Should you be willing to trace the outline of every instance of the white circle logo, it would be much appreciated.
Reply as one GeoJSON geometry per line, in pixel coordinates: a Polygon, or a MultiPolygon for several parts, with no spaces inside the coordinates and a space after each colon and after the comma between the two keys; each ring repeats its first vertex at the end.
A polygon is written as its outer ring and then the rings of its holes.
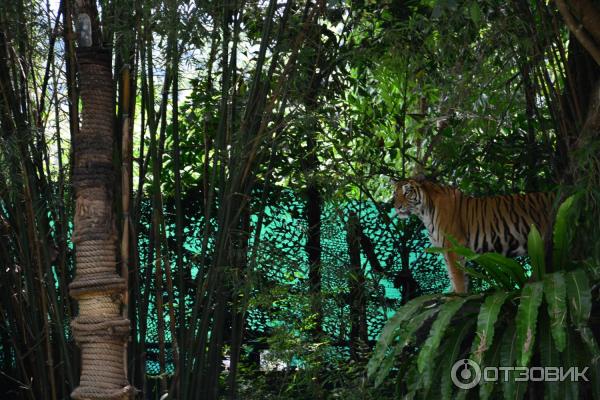
{"type": "Polygon", "coordinates": [[[479,366],[475,361],[468,359],[461,359],[454,364],[451,370],[451,378],[455,386],[461,389],[470,389],[478,385],[481,379],[481,370],[479,366]]]}

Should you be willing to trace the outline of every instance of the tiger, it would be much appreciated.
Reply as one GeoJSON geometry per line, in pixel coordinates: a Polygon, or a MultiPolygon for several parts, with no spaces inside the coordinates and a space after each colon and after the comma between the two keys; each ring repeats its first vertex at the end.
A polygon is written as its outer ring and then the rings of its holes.
{"type": "MultiPolygon", "coordinates": [[[[543,238],[551,224],[550,217],[555,195],[551,192],[542,192],[481,197],[468,196],[456,188],[440,185],[424,179],[405,179],[395,183],[393,203],[397,215],[403,219],[415,214],[426,227],[432,246],[448,249],[451,245],[446,236],[451,236],[460,244],[478,253],[494,251],[510,257],[526,254],[527,240],[531,224],[535,224],[543,238]]],[[[459,293],[466,293],[468,284],[464,271],[457,266],[461,258],[454,253],[444,252],[445,261],[454,292],[459,293]]]]}

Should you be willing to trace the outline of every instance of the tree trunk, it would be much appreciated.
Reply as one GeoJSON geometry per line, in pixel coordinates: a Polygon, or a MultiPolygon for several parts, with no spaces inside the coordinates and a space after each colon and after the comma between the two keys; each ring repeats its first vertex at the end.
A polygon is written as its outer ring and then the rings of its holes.
{"type": "Polygon", "coordinates": [[[350,299],[349,303],[350,309],[351,328],[350,335],[350,352],[352,359],[359,360],[362,358],[360,348],[365,346],[368,340],[367,318],[366,313],[365,275],[361,265],[360,248],[360,234],[359,219],[355,213],[351,211],[347,226],[347,241],[349,250],[350,262],[350,267],[348,283],[350,290],[350,299]]]}
{"type": "Polygon", "coordinates": [[[231,258],[231,264],[234,269],[232,276],[232,283],[233,289],[229,295],[229,300],[232,304],[231,315],[230,363],[228,381],[229,391],[228,398],[234,400],[238,398],[237,387],[237,373],[239,361],[242,353],[242,344],[245,321],[245,307],[243,303],[244,299],[242,293],[242,283],[248,271],[248,250],[251,225],[250,220],[250,204],[241,200],[245,206],[241,211],[239,231],[232,233],[232,242],[230,243],[232,260],[231,258]]]}
{"type": "Polygon", "coordinates": [[[308,255],[309,275],[309,291],[311,303],[311,312],[315,317],[315,322],[314,333],[319,334],[322,330],[321,277],[321,214],[322,200],[320,190],[316,183],[309,183],[307,190],[306,217],[308,225],[307,241],[305,247],[308,255]]]}
{"type": "Polygon", "coordinates": [[[71,323],[73,334],[81,350],[82,364],[80,384],[70,395],[75,399],[126,399],[132,394],[132,388],[128,382],[124,364],[126,344],[130,329],[129,321],[121,315],[122,300],[126,289],[125,280],[117,274],[117,241],[115,216],[113,208],[113,195],[115,180],[113,165],[113,135],[115,103],[111,67],[111,52],[100,47],[100,35],[96,8],[93,2],[80,2],[78,20],[80,40],[77,52],[82,104],[82,126],[73,138],[73,184],[75,196],[75,208],[73,242],[76,247],[76,276],[70,287],[70,295],[78,301],[79,314],[71,323]],[[89,38],[84,34],[87,28],[89,38]]]}

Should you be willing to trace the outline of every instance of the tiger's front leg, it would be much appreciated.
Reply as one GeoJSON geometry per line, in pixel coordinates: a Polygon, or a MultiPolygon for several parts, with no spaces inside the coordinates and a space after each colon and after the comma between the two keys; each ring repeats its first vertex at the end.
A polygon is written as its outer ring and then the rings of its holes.
{"type": "Polygon", "coordinates": [[[468,282],[465,272],[458,267],[459,260],[462,258],[454,253],[444,252],[444,256],[448,270],[448,274],[452,284],[453,290],[456,293],[466,293],[468,289],[468,282]]]}

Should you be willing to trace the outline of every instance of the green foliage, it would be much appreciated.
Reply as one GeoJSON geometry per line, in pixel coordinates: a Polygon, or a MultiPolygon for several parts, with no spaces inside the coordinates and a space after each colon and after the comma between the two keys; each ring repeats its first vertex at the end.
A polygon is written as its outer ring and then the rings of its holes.
{"type": "MultiPolygon", "coordinates": [[[[294,2],[203,2],[100,0],[101,20],[117,73],[129,62],[135,88],[133,172],[134,202],[129,216],[133,233],[131,311],[138,319],[129,355],[158,354],[159,341],[145,326],[165,318],[153,307],[162,288],[151,260],[184,261],[185,268],[173,269],[173,292],[182,296],[164,309],[177,311],[176,329],[199,338],[178,343],[183,367],[176,375],[184,385],[179,397],[202,396],[220,370],[221,344],[231,340],[213,332],[232,332],[246,342],[252,318],[233,324],[230,317],[240,310],[274,322],[259,343],[271,347],[273,359],[303,361],[303,368],[267,373],[247,364],[241,367],[240,398],[391,398],[389,374],[397,374],[399,391],[429,398],[467,396],[454,390],[447,372],[456,360],[469,355],[485,365],[542,361],[564,365],[592,362],[597,373],[598,349],[592,330],[593,289],[600,278],[600,148],[597,131],[579,132],[588,105],[573,100],[589,98],[590,85],[570,86],[569,81],[590,81],[580,73],[581,55],[552,2],[417,0],[294,2]],[[294,223],[272,224],[266,215],[262,234],[253,220],[249,229],[237,216],[246,212],[239,204],[251,198],[253,218],[266,205],[287,203],[272,185],[302,193],[311,182],[325,203],[388,199],[392,189],[385,175],[410,176],[420,164],[445,184],[453,184],[472,194],[548,190],[563,182],[562,191],[582,193],[560,205],[554,226],[552,258],[547,256],[541,235],[532,229],[530,241],[531,271],[519,262],[494,253],[478,254],[457,245],[431,252],[454,251],[470,263],[464,270],[494,290],[481,297],[428,296],[408,303],[390,320],[368,365],[332,355],[347,338],[348,326],[337,326],[317,339],[310,333],[318,324],[310,306],[304,244],[307,230],[302,208],[294,209],[294,223]],[[227,250],[234,239],[249,239],[260,258],[234,269],[227,250]],[[149,233],[144,200],[151,188],[161,188],[164,219],[152,220],[161,237],[149,233]],[[179,70],[179,140],[175,139],[169,68],[179,70]],[[177,235],[168,221],[182,209],[184,239],[177,235]],[[378,389],[364,383],[364,369],[377,379],[378,389]],[[176,152],[180,162],[181,185],[176,184],[176,152]],[[155,138],[154,156],[149,157],[149,135],[155,138]],[[178,247],[186,247],[182,259],[174,254],[178,247]],[[177,63],[166,52],[175,47],[177,63]],[[160,176],[149,173],[159,164],[160,176]]],[[[77,381],[78,361],[64,324],[75,314],[67,287],[76,271],[70,229],[72,222],[71,142],[68,138],[68,102],[78,109],[69,92],[78,87],[66,72],[69,31],[63,18],[72,1],[63,1],[62,17],[56,17],[58,1],[2,1],[1,65],[0,172],[0,266],[2,271],[2,383],[9,382],[25,397],[48,398],[70,392],[77,381]],[[56,392],[47,390],[55,380],[60,387],[56,392]]],[[[444,286],[447,280],[433,257],[421,256],[426,243],[416,221],[389,222],[386,218],[385,254],[380,254],[386,281],[409,266],[422,292],[444,286]]],[[[322,242],[322,289],[316,296],[342,323],[352,305],[343,286],[348,278],[345,255],[322,242]]],[[[377,331],[390,306],[378,272],[369,270],[366,277],[370,334],[377,331]]],[[[481,384],[479,397],[518,397],[526,388],[513,380],[502,387],[481,384]]],[[[577,385],[548,383],[546,394],[551,398],[577,398],[585,394],[577,385]]],[[[136,356],[129,361],[134,371],[144,371],[143,360],[136,356]]],[[[120,156],[115,150],[115,176],[121,176],[120,156]]],[[[145,390],[146,382],[136,374],[134,385],[145,390]]],[[[114,196],[119,219],[119,190],[118,184],[114,196]]],[[[115,143],[120,144],[121,129],[115,129],[115,143]]],[[[322,229],[343,226],[343,219],[322,229]]],[[[114,91],[120,104],[122,84],[114,91]]],[[[596,394],[600,380],[592,380],[596,394]]]]}
{"type": "Polygon", "coordinates": [[[388,354],[390,347],[398,336],[402,325],[406,323],[429,302],[438,298],[434,295],[427,295],[425,296],[421,296],[418,300],[414,300],[408,303],[395,313],[388,321],[384,327],[378,339],[376,348],[368,364],[367,369],[369,375],[374,375],[377,371],[388,354]]]}
{"type": "Polygon", "coordinates": [[[417,360],[417,365],[419,373],[423,376],[425,389],[429,389],[432,379],[432,369],[427,367],[432,365],[436,354],[439,348],[442,339],[453,317],[459,310],[467,300],[467,298],[456,298],[450,300],[441,306],[436,319],[431,327],[430,332],[419,353],[417,360]]]}
{"type": "MultiPolygon", "coordinates": [[[[432,247],[425,251],[435,253],[453,252],[460,256],[466,261],[474,262],[482,268],[482,272],[462,267],[466,273],[484,280],[492,286],[506,290],[511,290],[516,287],[522,288],[527,279],[525,267],[515,260],[493,252],[478,254],[466,247],[459,244],[454,237],[449,236],[448,239],[452,246],[448,248],[438,248],[432,247]]],[[[553,234],[553,270],[557,271],[571,269],[576,263],[568,261],[568,250],[571,245],[573,234],[572,222],[575,216],[573,210],[574,196],[570,196],[559,206],[556,216],[553,234]]],[[[537,281],[543,279],[546,274],[545,249],[543,239],[535,225],[531,225],[527,245],[532,274],[532,279],[537,281]]]]}
{"type": "Polygon", "coordinates": [[[532,271],[532,278],[535,280],[540,280],[544,276],[546,268],[544,256],[544,244],[540,234],[538,230],[535,225],[531,225],[527,243],[528,253],[531,261],[532,271]]]}
{"type": "Polygon", "coordinates": [[[397,357],[401,354],[405,347],[412,343],[416,340],[415,334],[424,324],[434,317],[439,310],[436,308],[429,308],[414,316],[400,331],[398,336],[394,338],[396,342],[391,352],[387,353],[381,363],[369,369],[375,370],[375,385],[376,387],[381,385],[393,367],[397,357]]]}
{"type": "Polygon", "coordinates": [[[566,294],[566,286],[564,272],[555,272],[544,276],[544,296],[545,300],[548,305],[548,312],[550,320],[550,327],[553,339],[556,344],[556,349],[562,353],[566,345],[566,333],[565,324],[567,315],[566,294]]]}
{"type": "MultiPolygon", "coordinates": [[[[428,394],[435,377],[441,379],[441,398],[452,398],[453,387],[449,378],[451,366],[458,360],[468,355],[481,366],[529,366],[533,358],[537,360],[534,365],[538,365],[540,356],[549,363],[543,366],[572,366],[568,362],[569,357],[576,359],[579,365],[589,366],[590,376],[596,376],[598,367],[597,358],[599,354],[598,345],[588,326],[591,288],[585,284],[588,275],[582,269],[568,273],[571,284],[566,292],[566,300],[572,305],[568,311],[571,323],[565,319],[558,321],[564,308],[558,300],[562,273],[550,274],[542,281],[525,284],[523,289],[510,292],[496,291],[482,297],[454,298],[450,300],[441,295],[428,307],[423,307],[423,303],[432,302],[431,296],[416,299],[406,305],[399,313],[409,310],[412,316],[396,317],[394,323],[396,335],[379,341],[369,362],[368,374],[378,386],[385,381],[396,366],[408,376],[412,373],[419,374],[420,380],[404,394],[418,398],[436,398],[428,394]],[[467,301],[472,305],[481,304],[476,314],[461,309],[467,301]],[[405,329],[397,329],[397,321],[410,319],[405,329]],[[409,342],[417,352],[401,352],[409,342]],[[415,334],[418,329],[428,326],[428,334],[415,334]],[[384,347],[396,343],[394,351],[385,351],[384,347]],[[575,338],[566,346],[566,334],[575,338]],[[571,354],[576,346],[577,354],[571,354]],[[432,324],[422,325],[431,320],[432,324]],[[504,306],[508,299],[513,300],[504,306]]],[[[501,385],[505,398],[521,398],[526,388],[526,384],[515,379],[514,373],[509,380],[501,385]]],[[[501,388],[482,383],[480,390],[481,398],[487,398],[501,388]]],[[[548,382],[546,391],[550,392],[554,387],[552,382],[548,382]]]]}
{"type": "MultiPolygon", "coordinates": [[[[560,354],[555,345],[554,333],[553,331],[552,335],[542,334],[539,339],[538,343],[541,365],[555,367],[560,365],[560,354]]],[[[548,382],[546,386],[547,387],[546,398],[551,399],[562,399],[560,390],[561,388],[559,382],[548,382]]],[[[551,320],[542,314],[540,315],[539,328],[541,332],[546,332],[552,329],[551,325],[551,320]]],[[[566,346],[566,333],[564,338],[566,346]]],[[[546,290],[546,283],[544,286],[544,290],[546,290]]],[[[564,330],[566,326],[562,326],[564,330]]],[[[562,351],[564,351],[564,345],[562,351]]]]}
{"type": "MultiPolygon", "coordinates": [[[[410,398],[435,398],[438,394],[431,391],[433,379],[440,377],[442,398],[464,398],[468,393],[463,390],[454,391],[449,376],[454,362],[467,356],[481,366],[563,366],[567,368],[573,366],[589,367],[592,384],[583,388],[569,382],[544,382],[543,389],[548,398],[577,398],[580,391],[591,391],[598,394],[600,383],[600,348],[589,325],[592,305],[591,271],[583,268],[565,270],[571,264],[565,255],[572,237],[567,226],[572,215],[569,210],[573,201],[571,196],[559,208],[554,233],[554,254],[560,261],[555,264],[556,272],[546,274],[543,239],[533,225],[528,240],[532,271],[531,279],[525,283],[523,266],[518,273],[513,261],[493,253],[477,254],[451,240],[453,247],[446,249],[432,249],[433,252],[452,251],[480,265],[486,272],[479,274],[495,285],[495,290],[480,296],[446,298],[442,294],[436,299],[429,296],[413,300],[398,311],[385,327],[369,362],[368,375],[379,386],[396,367],[410,383],[399,387],[410,398]],[[428,330],[428,334],[416,333],[420,327],[428,330]],[[402,351],[409,342],[414,351],[402,351]],[[478,305],[478,312],[472,312],[470,307],[478,305]],[[419,379],[412,381],[410,377],[416,373],[419,379]],[[390,346],[395,343],[396,348],[389,352],[390,346]]],[[[528,383],[517,379],[516,372],[511,370],[508,379],[497,385],[482,383],[479,389],[480,397],[486,399],[501,393],[507,399],[521,399],[528,389],[528,383]]]]}
{"type": "Polygon", "coordinates": [[[508,292],[498,291],[486,297],[480,309],[477,320],[477,328],[471,350],[471,354],[470,358],[476,362],[481,363],[488,350],[494,342],[495,332],[495,325],[502,307],[506,300],[514,294],[508,292]]]}
{"type": "MultiPolygon", "coordinates": [[[[518,362],[518,355],[520,348],[523,344],[517,340],[517,328],[513,325],[509,325],[508,329],[504,333],[501,344],[500,365],[507,366],[515,366],[518,362]]],[[[522,398],[524,391],[526,385],[522,382],[515,381],[515,375],[514,371],[510,371],[509,375],[509,379],[505,379],[501,382],[504,399],[518,399],[522,398]]]]}
{"type": "Polygon", "coordinates": [[[459,357],[462,351],[462,345],[464,340],[472,331],[474,321],[470,319],[465,323],[455,327],[450,328],[454,330],[450,334],[446,335],[445,345],[443,347],[446,351],[441,356],[440,373],[441,371],[441,395],[443,399],[451,399],[453,386],[450,374],[444,373],[444,371],[451,371],[452,366],[459,357]]]}
{"type": "Polygon", "coordinates": [[[522,287],[526,280],[525,269],[515,260],[504,256],[500,254],[491,252],[479,254],[464,246],[459,245],[457,241],[450,236],[448,239],[453,246],[448,248],[437,248],[433,247],[426,250],[427,252],[436,253],[453,252],[464,258],[464,260],[474,262],[482,267],[482,273],[469,268],[462,268],[466,273],[483,280],[496,287],[502,288],[506,290],[511,290],[515,287],[522,287]]]}
{"type": "Polygon", "coordinates": [[[535,340],[536,327],[539,309],[542,301],[543,290],[543,286],[542,282],[535,282],[526,284],[520,294],[520,301],[516,317],[516,342],[519,343],[518,354],[516,359],[519,366],[528,366],[533,351],[535,340]]]}
{"type": "Polygon", "coordinates": [[[574,220],[574,209],[573,205],[576,200],[576,196],[572,195],[565,200],[559,207],[556,216],[553,233],[553,244],[554,244],[552,257],[553,269],[555,271],[569,269],[569,262],[568,251],[572,238],[572,233],[573,229],[568,229],[574,220]]]}
{"type": "Polygon", "coordinates": [[[572,324],[579,328],[586,324],[591,312],[591,295],[589,281],[588,277],[583,270],[576,270],[566,274],[566,283],[570,316],[572,324]]]}

